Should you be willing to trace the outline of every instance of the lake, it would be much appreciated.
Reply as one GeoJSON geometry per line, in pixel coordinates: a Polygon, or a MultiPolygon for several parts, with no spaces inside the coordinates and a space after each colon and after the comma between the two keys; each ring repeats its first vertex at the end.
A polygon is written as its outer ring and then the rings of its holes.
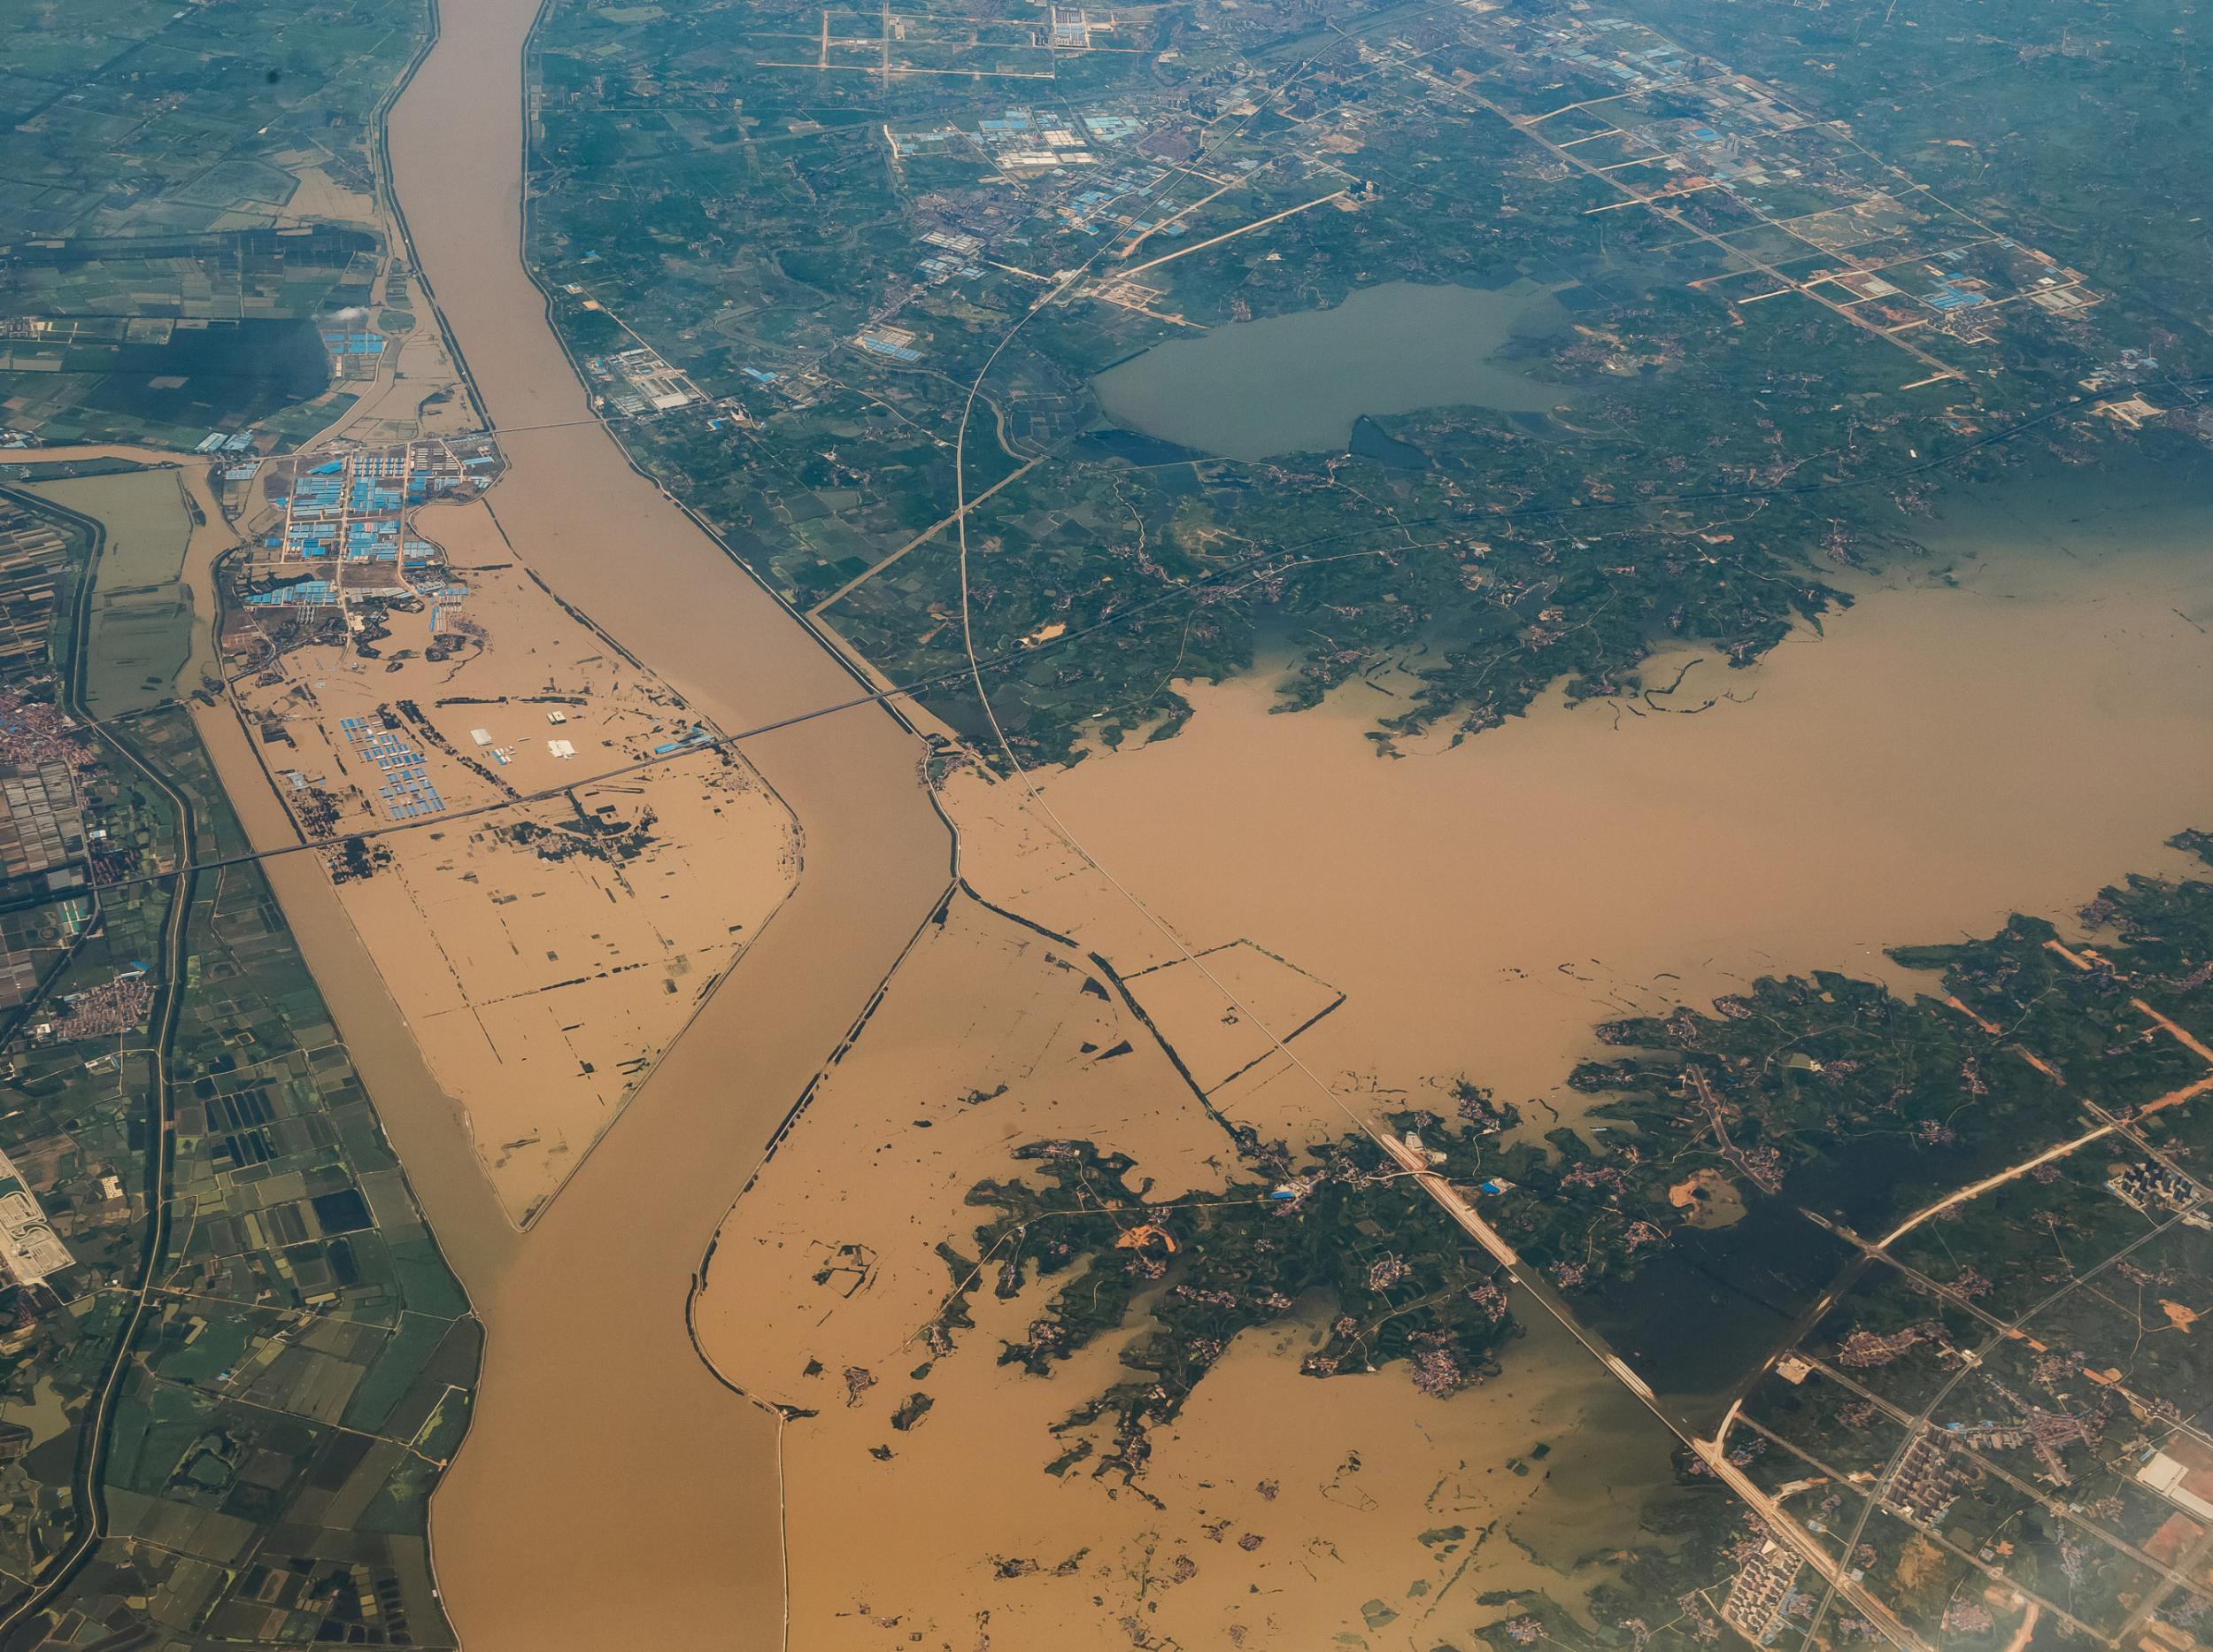
{"type": "Polygon", "coordinates": [[[1523,325],[1558,313],[1547,289],[1526,280],[1496,290],[1395,282],[1358,291],[1336,307],[1225,326],[1196,338],[1164,343],[1099,374],[1092,385],[1109,419],[1132,430],[1208,453],[1250,461],[1290,452],[1344,450],[1361,416],[1390,415],[1432,406],[1473,405],[1504,412],[1542,413],[1569,398],[1561,388],[1536,381],[1492,359],[1523,325]]]}

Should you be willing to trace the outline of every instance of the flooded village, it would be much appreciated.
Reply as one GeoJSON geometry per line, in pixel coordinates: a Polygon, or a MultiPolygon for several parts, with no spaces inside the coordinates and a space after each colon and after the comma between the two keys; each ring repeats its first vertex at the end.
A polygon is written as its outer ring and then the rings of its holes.
{"type": "Polygon", "coordinates": [[[50,442],[0,455],[0,1353],[1,1646],[361,1643],[505,1648],[1183,1647],[1640,1652],[1726,1641],[1951,1652],[2199,1652],[2213,1601],[2213,1451],[2198,1431],[2213,978],[2213,626],[2201,433],[2147,348],[2109,348],[2130,294],[1949,206],[1764,78],[1603,12],[1346,15],[1308,39],[1273,4],[979,19],[447,3],[376,118],[359,213],[302,336],[323,388],[164,426],[172,449],[50,442]],[[1915,442],[1974,457],[2056,374],[2085,403],[2035,446],[1931,475],[1915,442]],[[669,156],[747,180],[675,235],[669,156]],[[829,252],[764,239],[799,198],[829,252]]]}
{"type": "Polygon", "coordinates": [[[394,990],[442,1087],[468,1115],[473,1139],[513,1221],[528,1223],[607,1129],[744,945],[773,915],[798,874],[796,830],[788,812],[712,723],[520,565],[479,501],[502,474],[498,449],[482,438],[320,452],[261,467],[258,509],[242,517],[250,549],[225,565],[224,672],[266,768],[303,837],[320,844],[350,915],[394,990]]]}
{"type": "MultiPolygon", "coordinates": [[[[1577,1347],[1541,1322],[1500,1355],[1501,1370],[1444,1398],[1417,1398],[1403,1365],[1323,1384],[1299,1375],[1327,1326],[1243,1334],[1173,1424],[1153,1435],[1140,1497],[1076,1453],[1075,1413],[1145,1340],[1144,1319],[1037,1377],[997,1353],[1035,1341],[1052,1286],[974,1248],[978,1188],[1037,1173],[1015,1150],[1076,1137],[1135,1157],[1130,1180],[1162,1211],[1207,1197],[1248,1141],[1310,1144],[1406,1108],[1454,1113],[1453,1081],[1472,1078],[1517,1105],[1531,1139],[1566,1123],[1595,1144],[1615,1139],[1568,1075],[1598,1051],[1600,1023],[1732,993],[1764,973],[1837,966],[1911,996],[1929,983],[1885,953],[1898,933],[1972,932],[2027,906],[2064,918],[2101,879],[2180,865],[2158,827],[2213,807],[2205,777],[2158,758],[2213,739],[2200,616],[2213,611],[2213,582],[2188,552],[2198,507],[2188,495],[2143,502],[2124,529],[2042,527],[1963,498],[1950,540],[1956,588],[1867,590],[1846,622],[1796,640],[1753,673],[1688,676],[1700,715],[1552,706],[1507,733],[1379,764],[1361,735],[1367,688],[1315,714],[1276,716],[1265,680],[1195,692],[1199,714],[1178,738],[1037,778],[1045,805],[972,766],[945,784],[975,893],[1048,930],[991,932],[988,913],[956,897],[743,1193],[713,1244],[694,1316],[715,1368],[754,1400],[784,1409],[796,1619],[825,1645],[887,1646],[919,1625],[944,1641],[984,1602],[1008,1633],[1071,1636],[1106,1604],[1167,1637],[1292,1646],[1316,1619],[1367,1635],[1379,1574],[1396,1580],[1387,1610],[1415,1633],[1488,1591],[1543,1588],[1572,1603],[1607,1581],[1602,1540],[1561,1548],[1555,1525],[1581,1498],[1620,1499],[1624,1516],[1671,1483],[1667,1436],[1577,1347]],[[1284,1439],[1363,1441],[1357,1482],[1315,1465],[1317,1501],[1294,1517],[1284,1439]],[[990,1484],[992,1511],[912,1548],[937,1486],[990,1484]],[[2053,764],[2119,768],[2142,784],[2057,796],[2037,778],[2053,764]],[[1545,847],[1568,821],[1619,823],[1568,864],[1545,847]],[[1036,1553],[1027,1533],[1072,1528],[1114,1542],[1080,1553],[1036,1553]],[[973,1324],[940,1332],[942,1303],[970,1278],[973,1324]],[[1237,876],[1184,853],[1191,838],[1236,847],[1237,876]],[[1673,868],[1661,922],[1644,873],[1656,853],[1673,868]],[[1528,1412],[1530,1382],[1558,1385],[1558,1409],[1528,1412]],[[1435,1531],[1490,1532],[1480,1557],[1435,1531]],[[2093,589],[2101,624],[2086,635],[2078,610],[2093,589]],[[1027,1009],[976,1018],[968,997],[1027,1009]],[[1503,1468],[1545,1448],[1533,1478],[1503,1468]],[[1392,1447],[1385,1417],[1420,1429],[1392,1447]],[[1972,811],[1979,835],[1944,827],[1972,811]]],[[[1681,1219],[1725,1230],[1760,1189],[1724,1164],[1681,1219]]]]}

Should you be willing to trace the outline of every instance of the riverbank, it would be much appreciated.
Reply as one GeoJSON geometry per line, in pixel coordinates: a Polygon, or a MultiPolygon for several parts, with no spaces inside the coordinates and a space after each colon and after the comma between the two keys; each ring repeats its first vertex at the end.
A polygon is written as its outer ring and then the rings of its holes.
{"type": "MultiPolygon", "coordinates": [[[[432,1510],[441,1586],[470,1648],[772,1644],[783,1611],[774,1421],[719,1384],[693,1353],[682,1311],[700,1250],[774,1130],[937,899],[949,876],[951,841],[918,779],[921,745],[883,709],[867,705],[748,744],[746,753],[799,819],[800,883],[527,1239],[505,1232],[472,1170],[456,1172],[456,1116],[427,1084],[382,991],[368,992],[360,1025],[386,1075],[364,1069],[409,1167],[439,1165],[418,1179],[428,1214],[477,1301],[489,1333],[477,1422],[432,1510]]],[[[744,728],[852,697],[846,672],[630,464],[590,411],[520,259],[525,43],[536,9],[522,0],[446,0],[438,38],[389,115],[389,173],[416,259],[510,465],[488,508],[521,562],[719,724],[744,728]]],[[[279,888],[318,968],[366,977],[365,962],[313,868],[291,865],[279,888]]]]}

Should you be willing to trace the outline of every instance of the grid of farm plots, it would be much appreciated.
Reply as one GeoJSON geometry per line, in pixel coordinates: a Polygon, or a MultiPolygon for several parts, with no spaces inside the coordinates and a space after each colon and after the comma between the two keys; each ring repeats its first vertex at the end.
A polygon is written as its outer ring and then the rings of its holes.
{"type": "Polygon", "coordinates": [[[397,731],[376,726],[369,719],[349,717],[341,719],[341,729],[346,739],[376,764],[382,778],[375,791],[377,801],[392,822],[411,820],[443,812],[446,807],[428,776],[424,753],[397,731]]]}

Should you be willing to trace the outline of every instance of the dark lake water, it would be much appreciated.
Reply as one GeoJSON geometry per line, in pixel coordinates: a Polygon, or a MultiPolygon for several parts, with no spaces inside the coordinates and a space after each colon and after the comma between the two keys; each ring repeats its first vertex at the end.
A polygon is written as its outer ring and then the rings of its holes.
{"type": "Polygon", "coordinates": [[[1567,393],[1492,359],[1520,326],[1557,308],[1547,289],[1531,282],[1492,290],[1396,282],[1363,289],[1332,308],[1223,326],[1199,337],[1168,342],[1106,371],[1093,384],[1108,417],[1130,430],[1208,453],[1250,460],[1297,452],[1344,450],[1361,416],[1390,415],[1432,406],[1473,405],[1507,412],[1539,413],[1568,400],[1567,393]]]}

